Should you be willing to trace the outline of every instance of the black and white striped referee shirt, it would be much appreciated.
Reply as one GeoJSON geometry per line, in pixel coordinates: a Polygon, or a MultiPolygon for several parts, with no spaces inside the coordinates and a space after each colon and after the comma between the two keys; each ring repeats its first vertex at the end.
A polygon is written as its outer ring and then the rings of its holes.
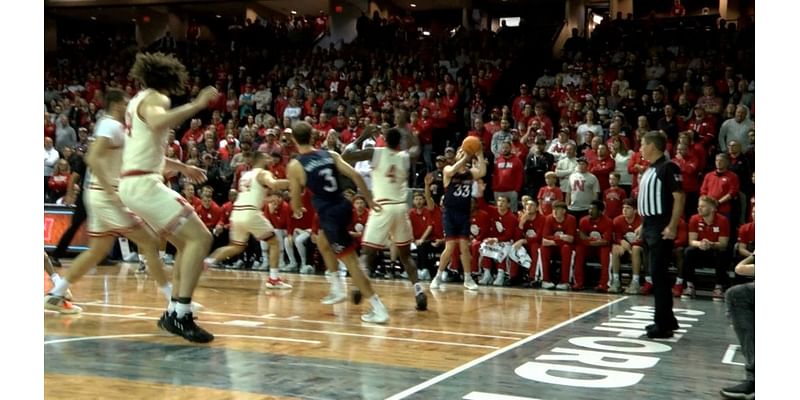
{"type": "Polygon", "coordinates": [[[674,200],[673,192],[683,192],[682,185],[682,177],[680,169],[676,164],[668,160],[663,156],[649,166],[649,168],[640,176],[638,199],[638,211],[641,216],[646,217],[659,217],[668,219],[671,217],[674,200]]]}

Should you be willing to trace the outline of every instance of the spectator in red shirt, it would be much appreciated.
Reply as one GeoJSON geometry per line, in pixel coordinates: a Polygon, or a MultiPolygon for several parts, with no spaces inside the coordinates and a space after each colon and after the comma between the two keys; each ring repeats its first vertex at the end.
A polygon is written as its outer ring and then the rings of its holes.
{"type": "Polygon", "coordinates": [[[579,224],[574,271],[575,282],[571,289],[577,291],[584,289],[584,270],[586,257],[590,255],[598,255],[601,265],[601,278],[595,290],[606,293],[608,287],[610,255],[613,242],[613,222],[603,214],[605,206],[602,201],[596,200],[591,203],[588,215],[582,218],[579,224]]]}
{"type": "Polygon", "coordinates": [[[55,203],[59,199],[66,195],[67,190],[72,182],[72,175],[70,166],[67,160],[62,158],[56,163],[52,174],[48,180],[48,187],[49,191],[48,196],[51,202],[55,203]]]}
{"type": "Polygon", "coordinates": [[[736,248],[738,256],[737,259],[748,258],[746,257],[752,256],[755,250],[755,210],[753,209],[751,213],[751,222],[744,224],[739,228],[738,233],[736,248]]]}
{"type": "Polygon", "coordinates": [[[600,185],[600,191],[603,192],[609,188],[609,176],[615,169],[615,160],[610,157],[607,146],[600,144],[597,149],[597,158],[590,162],[589,171],[591,173],[596,177],[600,185]]]}
{"type": "Polygon", "coordinates": [[[419,192],[415,192],[413,198],[413,207],[409,212],[409,218],[411,222],[414,241],[412,245],[412,250],[416,249],[417,257],[415,261],[419,271],[419,280],[429,280],[432,276],[431,272],[435,266],[433,262],[433,250],[431,238],[433,231],[433,223],[430,211],[425,208],[425,198],[423,194],[419,192]]]}
{"type": "Polygon", "coordinates": [[[558,184],[558,178],[556,173],[552,171],[545,173],[546,186],[541,187],[537,195],[537,199],[540,206],[539,209],[540,214],[546,217],[552,215],[553,204],[558,201],[564,201],[564,195],[558,184]]]}
{"type": "Polygon", "coordinates": [[[352,199],[353,207],[353,215],[350,226],[348,227],[348,231],[355,240],[360,245],[362,239],[363,231],[369,215],[369,211],[366,207],[366,202],[363,196],[357,195],[352,199]]]}
{"type": "Polygon", "coordinates": [[[214,236],[214,244],[216,244],[224,229],[222,219],[223,209],[212,200],[213,190],[210,186],[206,185],[201,188],[200,204],[195,207],[195,211],[205,225],[214,236]]]}
{"type": "Polygon", "coordinates": [[[724,215],[730,220],[734,211],[732,205],[738,198],[740,185],[738,176],[728,169],[729,165],[729,156],[725,153],[720,153],[715,157],[716,170],[708,173],[704,177],[700,191],[700,196],[709,196],[718,202],[717,211],[724,215]]]}
{"type": "MultiPolygon", "coordinates": [[[[265,217],[271,222],[279,241],[280,254],[281,254],[279,262],[280,266],[280,272],[297,272],[297,266],[292,269],[288,268],[285,260],[284,253],[286,251],[285,243],[289,218],[291,213],[289,204],[279,194],[272,194],[267,199],[264,210],[265,217]]],[[[268,246],[262,246],[262,257],[267,260],[265,255],[268,246]]]]}
{"type": "Polygon", "coordinates": [[[630,157],[628,164],[628,171],[631,175],[632,179],[631,198],[637,199],[638,195],[639,175],[643,173],[649,166],[649,161],[642,156],[641,152],[637,151],[630,157]]]}
{"type": "Polygon", "coordinates": [[[491,141],[493,134],[486,129],[484,125],[481,117],[476,117],[473,121],[473,129],[469,131],[468,135],[477,137],[482,141],[483,147],[484,155],[488,155],[490,151],[491,147],[491,141]]]}
{"type": "Polygon", "coordinates": [[[622,214],[624,201],[627,197],[625,190],[619,186],[620,174],[614,171],[609,177],[609,183],[610,187],[603,192],[603,200],[605,204],[605,215],[613,220],[613,219],[622,214]]]}
{"type": "Polygon", "coordinates": [[[632,274],[631,283],[626,292],[630,294],[639,294],[639,289],[640,273],[643,262],[643,250],[642,243],[639,237],[638,231],[641,224],[641,218],[636,209],[636,201],[632,199],[626,199],[623,203],[623,214],[613,219],[614,235],[614,244],[612,248],[612,282],[608,290],[609,293],[619,293],[622,291],[619,273],[621,258],[628,254],[630,258],[632,266],[632,274]]]}
{"type": "Polygon", "coordinates": [[[544,289],[551,289],[555,287],[559,290],[566,290],[570,287],[568,283],[572,257],[572,252],[575,248],[576,234],[576,221],[575,217],[566,213],[567,209],[566,203],[562,201],[558,201],[553,204],[553,213],[545,219],[543,230],[543,237],[540,252],[542,263],[542,283],[541,287],[544,289]],[[561,278],[554,281],[559,283],[555,285],[550,278],[550,273],[551,257],[556,254],[560,255],[561,265],[561,278]]]}
{"type": "MultiPolygon", "coordinates": [[[[524,208],[519,217],[518,228],[521,233],[522,238],[514,243],[514,252],[521,246],[525,244],[530,257],[534,260],[539,258],[539,250],[541,246],[543,236],[543,230],[546,217],[539,212],[536,200],[531,199],[524,202],[524,208]]],[[[528,271],[528,277],[532,283],[536,280],[537,267],[533,266],[528,271]]]]}
{"type": "Polygon", "coordinates": [[[496,196],[504,196],[508,198],[510,203],[509,205],[512,212],[517,212],[517,202],[518,194],[521,189],[525,177],[522,163],[519,158],[511,153],[511,141],[504,141],[500,147],[500,154],[495,160],[495,170],[493,174],[492,189],[496,196]]]}
{"type": "MultiPolygon", "coordinates": [[[[683,188],[686,195],[686,204],[697,204],[699,197],[699,184],[698,179],[700,171],[699,168],[699,163],[695,156],[689,151],[689,147],[684,143],[679,143],[677,147],[677,154],[672,160],[681,170],[681,174],[683,182],[683,188]]],[[[685,212],[687,220],[693,213],[690,207],[686,207],[685,212]]]]}
{"type": "Polygon", "coordinates": [[[204,131],[201,126],[201,120],[198,118],[191,119],[190,128],[186,130],[181,138],[180,142],[183,147],[186,147],[189,141],[192,140],[196,143],[202,143],[204,136],[204,131]]]}
{"type": "Polygon", "coordinates": [[[196,209],[197,207],[201,205],[201,201],[199,197],[196,196],[195,191],[195,185],[190,182],[184,182],[182,186],[182,190],[181,194],[189,203],[192,207],[196,209]]]}
{"type": "Polygon", "coordinates": [[[702,195],[698,203],[698,214],[692,216],[688,224],[689,232],[689,242],[685,252],[683,276],[687,286],[683,293],[684,297],[694,298],[695,294],[694,281],[694,272],[697,267],[706,266],[714,266],[716,271],[715,287],[711,297],[716,301],[722,301],[724,294],[722,284],[726,281],[729,262],[728,244],[729,238],[729,223],[726,217],[717,212],[717,202],[713,197],[702,195]]]}
{"type": "Polygon", "coordinates": [[[489,215],[489,224],[495,228],[490,236],[483,241],[482,245],[502,249],[500,258],[491,258],[481,252],[483,256],[480,263],[483,273],[478,283],[484,285],[504,286],[509,282],[508,278],[517,278],[518,265],[507,257],[507,248],[512,246],[519,237],[517,216],[514,211],[510,209],[510,201],[506,195],[496,195],[497,207],[488,205],[483,198],[480,188],[478,194],[478,207],[489,215]],[[496,264],[497,273],[495,278],[491,272],[492,264],[496,264]]]}
{"type": "Polygon", "coordinates": [[[519,87],[520,95],[516,97],[513,101],[512,106],[512,116],[516,122],[522,121],[523,117],[523,111],[526,105],[532,104],[533,100],[532,96],[528,92],[528,86],[524,83],[519,87]]]}

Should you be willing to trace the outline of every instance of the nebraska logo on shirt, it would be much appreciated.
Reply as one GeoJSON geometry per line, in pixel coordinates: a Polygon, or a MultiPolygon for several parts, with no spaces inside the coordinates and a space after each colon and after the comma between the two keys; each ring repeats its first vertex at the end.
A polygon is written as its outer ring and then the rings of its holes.
{"type": "Polygon", "coordinates": [[[715,226],[713,227],[712,228],[712,232],[717,233],[719,233],[720,230],[719,227],[715,226]]]}
{"type": "Polygon", "coordinates": [[[361,223],[357,223],[354,228],[356,232],[362,232],[364,227],[361,223]]]}
{"type": "Polygon", "coordinates": [[[470,229],[471,234],[475,236],[476,236],[480,233],[480,229],[478,225],[476,224],[471,224],[470,229]]]}
{"type": "Polygon", "coordinates": [[[528,229],[526,232],[526,237],[531,238],[535,238],[537,235],[535,230],[533,229],[528,229]]]}
{"type": "Polygon", "coordinates": [[[496,221],[495,224],[497,232],[500,233],[504,232],[504,227],[500,221],[496,221]]]}
{"type": "Polygon", "coordinates": [[[682,175],[680,174],[674,174],[674,178],[675,180],[680,182],[681,180],[682,182],[682,175]]]}

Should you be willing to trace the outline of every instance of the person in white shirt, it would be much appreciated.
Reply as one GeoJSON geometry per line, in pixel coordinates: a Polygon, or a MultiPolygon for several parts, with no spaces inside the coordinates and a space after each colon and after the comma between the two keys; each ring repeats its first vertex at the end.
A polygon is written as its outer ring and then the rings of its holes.
{"type": "Polygon", "coordinates": [[[576,138],[578,143],[584,143],[586,134],[589,131],[593,132],[594,136],[598,136],[602,137],[603,130],[601,125],[597,124],[595,121],[595,113],[592,109],[586,112],[585,118],[585,122],[581,124],[577,127],[577,136],[576,138]]]}
{"type": "Polygon", "coordinates": [[[560,187],[563,193],[567,193],[569,182],[569,176],[577,169],[576,148],[574,144],[570,144],[566,146],[566,152],[565,156],[557,162],[555,171],[556,175],[560,180],[560,187]]]}
{"type": "Polygon", "coordinates": [[[54,168],[56,163],[60,157],[58,151],[54,147],[52,138],[45,137],[44,142],[44,175],[45,187],[47,187],[47,182],[50,176],[52,176],[54,168]]]}

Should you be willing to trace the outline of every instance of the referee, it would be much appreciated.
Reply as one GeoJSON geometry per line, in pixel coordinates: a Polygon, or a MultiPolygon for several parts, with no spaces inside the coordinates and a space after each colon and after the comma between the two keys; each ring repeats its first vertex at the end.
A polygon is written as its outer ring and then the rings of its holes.
{"type": "Polygon", "coordinates": [[[643,218],[642,227],[640,234],[647,254],[647,265],[653,279],[653,289],[655,304],[654,324],[647,325],[647,337],[652,338],[668,338],[673,336],[673,331],[680,327],[673,313],[671,287],[668,270],[679,221],[682,214],[685,200],[682,185],[680,168],[665,157],[666,135],[657,131],[651,131],[643,136],[640,149],[642,156],[650,162],[650,166],[642,175],[639,182],[638,209],[643,218]]]}

